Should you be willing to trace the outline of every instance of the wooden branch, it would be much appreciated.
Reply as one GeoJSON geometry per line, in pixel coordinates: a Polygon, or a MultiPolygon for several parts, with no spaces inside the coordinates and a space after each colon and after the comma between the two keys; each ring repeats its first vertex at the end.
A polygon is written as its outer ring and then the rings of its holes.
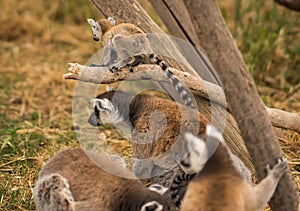
{"type": "MultiPolygon", "coordinates": [[[[233,115],[239,126],[243,138],[250,155],[253,160],[259,181],[266,176],[265,167],[268,164],[274,165],[277,158],[283,156],[278,142],[273,140],[277,140],[276,135],[268,118],[267,113],[256,89],[255,84],[240,53],[234,40],[227,27],[220,11],[217,5],[216,1],[190,0],[183,0],[184,3],[189,13],[197,35],[202,47],[218,73],[223,85],[225,94],[231,109],[233,115]]],[[[281,179],[278,185],[275,193],[270,203],[271,208],[275,211],[284,210],[297,211],[298,207],[298,194],[295,183],[293,182],[291,173],[287,172],[281,179]]]]}
{"type": "MultiPolygon", "coordinates": [[[[128,69],[124,69],[117,73],[113,73],[109,71],[106,67],[90,67],[78,64],[79,63],[69,63],[68,70],[69,72],[61,76],[65,79],[71,79],[94,83],[97,84],[109,84],[121,81],[128,80],[150,80],[169,83],[169,79],[167,78],[165,74],[156,74],[162,71],[159,66],[155,65],[140,65],[134,68],[132,72],[128,71],[128,69]]],[[[223,89],[217,85],[206,81],[201,80],[200,78],[192,75],[188,73],[180,71],[172,67],[171,70],[176,77],[187,87],[191,90],[192,94],[196,96],[218,104],[223,107],[227,109],[227,105],[224,96],[223,89]]],[[[265,107],[268,113],[268,115],[273,126],[281,128],[295,131],[300,133],[300,115],[276,109],[265,107]]]]}
{"type": "Polygon", "coordinates": [[[292,10],[299,11],[300,11],[300,0],[273,0],[277,3],[288,8],[292,10]]]}
{"type": "Polygon", "coordinates": [[[287,129],[300,133],[300,115],[293,113],[288,112],[277,109],[271,108],[266,107],[269,118],[271,121],[273,126],[285,129],[287,129]]]}
{"type": "MultiPolygon", "coordinates": [[[[119,22],[132,23],[136,25],[142,29],[146,33],[153,33],[162,34],[164,33],[150,17],[139,4],[136,0],[124,0],[126,1],[114,0],[107,1],[99,0],[89,0],[99,11],[103,16],[107,17],[111,17],[115,18],[119,22]]],[[[185,64],[189,64],[184,57],[177,49],[171,40],[164,40],[157,39],[156,41],[161,48],[161,50],[167,52],[171,52],[170,55],[173,55],[173,58],[181,58],[177,61],[171,61],[165,57],[164,59],[169,65],[172,64],[172,67],[176,68],[176,69],[194,74],[193,68],[183,65],[185,64]],[[168,42],[167,45],[168,49],[165,48],[166,45],[166,41],[168,42]]]]}
{"type": "MultiPolygon", "coordinates": [[[[212,120],[212,111],[215,124],[214,125],[221,130],[224,130],[223,135],[225,140],[232,152],[240,158],[249,169],[250,171],[254,173],[254,168],[239,132],[236,124],[230,113],[222,106],[207,99],[209,98],[205,89],[199,82],[198,78],[194,85],[192,75],[175,69],[172,70],[180,80],[190,81],[189,87],[195,87],[191,90],[199,107],[199,111],[210,120],[212,120]],[[202,95],[207,97],[197,97],[202,95]]],[[[161,72],[163,73],[159,67],[155,65],[140,65],[134,68],[132,73],[127,69],[122,69],[122,71],[114,74],[110,72],[107,68],[100,67],[89,67],[74,63],[70,63],[68,69],[69,72],[63,75],[63,78],[68,79],[79,80],[98,84],[102,83],[107,84],[124,80],[137,80],[141,79],[146,80],[156,80],[160,82],[167,82],[169,87],[169,80],[162,74],[157,74],[161,72]]],[[[216,99],[220,101],[221,97],[216,97],[216,99]]],[[[214,95],[220,94],[221,92],[214,95]]]]}

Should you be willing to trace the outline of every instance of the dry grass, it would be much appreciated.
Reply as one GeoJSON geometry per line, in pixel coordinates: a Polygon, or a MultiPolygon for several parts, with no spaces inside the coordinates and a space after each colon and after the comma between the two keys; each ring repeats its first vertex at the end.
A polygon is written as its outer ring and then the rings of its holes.
{"type": "MultiPolygon", "coordinates": [[[[90,4],[84,0],[70,1],[52,1],[48,3],[44,1],[22,1],[13,0],[9,1],[1,1],[0,5],[2,9],[0,16],[0,41],[1,51],[0,70],[1,74],[0,81],[0,155],[0,210],[35,210],[32,195],[32,189],[36,182],[38,172],[42,164],[60,149],[79,145],[72,124],[72,102],[73,90],[76,82],[62,80],[61,76],[65,71],[67,62],[74,62],[85,63],[100,46],[91,40],[89,28],[85,21],[86,17],[97,17],[90,4]]],[[[268,106],[274,107],[299,113],[300,101],[299,89],[295,90],[296,85],[288,84],[285,79],[284,83],[289,87],[289,92],[265,87],[260,88],[261,95],[268,106]]],[[[296,182],[300,191],[300,135],[289,131],[280,131],[280,143],[284,152],[288,159],[296,182]]],[[[119,138],[114,130],[105,128],[104,132],[113,148],[120,152],[129,152],[127,142],[117,143],[119,138]]]]}

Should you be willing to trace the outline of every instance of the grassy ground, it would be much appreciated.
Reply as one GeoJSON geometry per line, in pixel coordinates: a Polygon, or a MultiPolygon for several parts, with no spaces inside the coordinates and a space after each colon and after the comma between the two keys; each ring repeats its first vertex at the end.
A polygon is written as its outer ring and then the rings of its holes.
{"type": "MultiPolygon", "coordinates": [[[[10,0],[0,2],[2,10],[0,17],[0,44],[1,48],[0,57],[0,157],[0,210],[35,210],[32,193],[41,165],[60,149],[78,145],[72,122],[72,102],[73,90],[76,82],[62,80],[61,76],[65,71],[67,62],[73,62],[85,63],[99,47],[92,41],[89,27],[86,23],[86,17],[98,17],[92,6],[85,0],[67,1],[55,0],[50,2],[37,0],[27,1],[10,0]]],[[[267,105],[273,107],[300,113],[300,41],[300,15],[274,6],[271,1],[237,1],[220,1],[222,10],[249,67],[259,86],[260,94],[267,105]],[[235,5],[241,5],[241,9],[237,9],[235,5]]],[[[300,135],[290,131],[279,131],[281,145],[291,165],[296,182],[300,188],[300,172],[296,170],[300,165],[300,135]]],[[[127,149],[127,146],[119,146],[115,140],[120,139],[113,130],[108,128],[104,132],[116,148],[127,149]]]]}

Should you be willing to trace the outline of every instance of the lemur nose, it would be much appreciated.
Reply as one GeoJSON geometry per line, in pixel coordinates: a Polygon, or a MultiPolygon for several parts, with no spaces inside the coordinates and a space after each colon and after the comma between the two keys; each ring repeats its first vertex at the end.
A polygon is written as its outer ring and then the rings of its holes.
{"type": "Polygon", "coordinates": [[[93,36],[94,41],[99,41],[100,40],[99,37],[94,36],[94,38],[93,36]]]}

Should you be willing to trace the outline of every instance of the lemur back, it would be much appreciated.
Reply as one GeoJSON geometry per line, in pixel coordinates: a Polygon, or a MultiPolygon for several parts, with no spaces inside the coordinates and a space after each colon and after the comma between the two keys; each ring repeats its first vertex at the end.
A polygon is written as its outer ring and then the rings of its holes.
{"type": "Polygon", "coordinates": [[[190,109],[175,102],[170,100],[158,97],[145,95],[138,95],[134,96],[125,92],[112,90],[99,95],[95,98],[94,111],[89,118],[89,123],[94,126],[99,126],[105,123],[112,123],[117,124],[118,122],[125,121],[132,127],[133,151],[135,157],[141,159],[146,159],[160,155],[169,150],[178,138],[181,139],[184,137],[179,137],[182,131],[187,131],[196,133],[200,135],[205,133],[205,128],[208,123],[209,122],[205,116],[201,114],[195,109],[190,109]],[[155,120],[155,124],[151,125],[150,119],[155,120]],[[157,110],[163,113],[156,113],[157,110]],[[166,121],[162,121],[164,117],[166,121]]]}
{"type": "Polygon", "coordinates": [[[255,211],[262,210],[272,196],[274,192],[278,182],[283,174],[288,170],[288,166],[286,160],[280,159],[277,160],[277,164],[271,169],[269,165],[266,167],[268,175],[259,184],[254,187],[242,177],[236,168],[234,167],[233,162],[227,147],[224,143],[222,136],[213,126],[207,126],[207,140],[205,141],[191,134],[185,135],[190,149],[190,153],[184,161],[185,162],[184,167],[188,166],[196,171],[197,173],[188,185],[188,188],[183,200],[181,210],[186,211],[191,211],[195,209],[209,211],[215,210],[222,211],[255,211]]]}
{"type": "Polygon", "coordinates": [[[100,155],[93,152],[89,152],[89,156],[93,157],[93,161],[89,158],[83,150],[79,148],[62,150],[48,161],[40,173],[38,182],[34,190],[34,198],[38,211],[59,210],[68,210],[72,211],[76,210],[85,211],[89,210],[114,211],[124,211],[131,210],[144,211],[149,210],[158,211],[169,210],[169,205],[161,195],[165,190],[157,185],[152,187],[151,190],[145,188],[139,180],[127,178],[135,178],[131,173],[120,165],[100,155]],[[117,175],[111,174],[97,166],[94,162],[103,166],[114,170],[117,175]],[[154,189],[159,190],[155,193],[154,189]]]}
{"type": "Polygon", "coordinates": [[[129,23],[121,23],[116,25],[112,25],[107,19],[101,19],[96,22],[92,19],[88,19],[88,21],[92,27],[93,38],[97,41],[101,40],[105,47],[103,51],[103,55],[99,64],[92,64],[92,66],[107,66],[111,71],[115,69],[119,70],[126,66],[130,69],[134,66],[138,65],[142,62],[146,62],[150,61],[155,64],[160,66],[163,71],[164,71],[174,87],[177,91],[183,101],[184,105],[188,106],[192,108],[196,108],[190,96],[185,90],[183,86],[180,82],[174,75],[170,69],[167,65],[166,62],[158,58],[158,56],[154,54],[149,41],[146,34],[138,27],[133,24],[129,23]]]}

